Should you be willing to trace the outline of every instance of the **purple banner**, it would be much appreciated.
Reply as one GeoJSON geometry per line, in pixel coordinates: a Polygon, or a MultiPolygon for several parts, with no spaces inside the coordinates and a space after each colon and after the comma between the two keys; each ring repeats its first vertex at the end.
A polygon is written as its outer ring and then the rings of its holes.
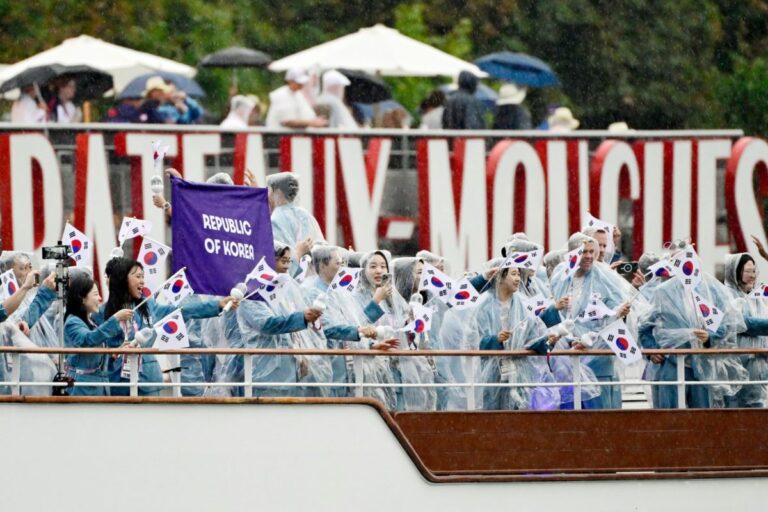
{"type": "Polygon", "coordinates": [[[274,268],[274,249],[267,189],[242,186],[232,186],[191,182],[180,179],[172,179],[172,246],[173,272],[186,266],[189,282],[196,293],[226,296],[236,284],[242,281],[263,255],[274,268]]]}

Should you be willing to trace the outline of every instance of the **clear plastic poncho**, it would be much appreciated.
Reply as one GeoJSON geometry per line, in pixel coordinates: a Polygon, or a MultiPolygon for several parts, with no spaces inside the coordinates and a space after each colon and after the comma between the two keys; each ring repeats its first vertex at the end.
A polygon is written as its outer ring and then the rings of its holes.
{"type": "MultiPolygon", "coordinates": [[[[654,297],[653,308],[649,313],[647,320],[654,323],[653,334],[659,346],[664,349],[685,348],[702,349],[703,345],[693,333],[693,329],[704,329],[703,319],[694,301],[692,291],[685,286],[678,276],[658,285],[654,297]]],[[[712,348],[736,348],[737,333],[742,332],[746,329],[741,312],[734,307],[730,295],[722,284],[707,274],[703,274],[702,280],[695,289],[696,293],[721,310],[724,316],[717,333],[710,333],[709,341],[712,348]]],[[[729,356],[701,356],[688,356],[695,379],[699,381],[721,380],[738,381],[747,379],[747,373],[737,357],[729,356]]],[[[727,397],[734,397],[742,385],[712,384],[709,388],[712,407],[723,407],[727,397]]]]}
{"type": "MultiPolygon", "coordinates": [[[[311,326],[295,332],[279,334],[268,334],[263,332],[266,322],[274,316],[286,317],[298,312],[302,312],[309,307],[299,285],[290,278],[280,291],[277,299],[270,304],[262,301],[243,301],[238,310],[238,324],[246,348],[266,348],[285,349],[298,348],[322,350],[327,347],[326,341],[321,331],[317,331],[311,326]]],[[[330,362],[326,357],[311,355],[292,356],[288,355],[254,355],[252,378],[254,382],[308,382],[329,383],[333,380],[330,362]]],[[[298,395],[327,396],[329,392],[329,387],[313,387],[302,390],[289,388],[275,387],[260,391],[263,396],[294,396],[298,395]]]]}
{"type": "MultiPolygon", "coordinates": [[[[761,319],[768,319],[768,303],[765,299],[752,297],[741,289],[737,269],[740,259],[748,253],[737,253],[726,256],[724,279],[726,289],[732,298],[733,307],[741,312],[745,319],[749,316],[761,319]]],[[[739,406],[750,407],[765,407],[768,400],[768,385],[760,384],[745,384],[738,395],[739,406]]],[[[768,355],[762,354],[750,354],[741,356],[741,361],[749,376],[749,380],[768,380],[768,355]]],[[[752,349],[763,349],[768,348],[768,336],[749,336],[743,332],[737,335],[737,344],[739,348],[752,349]]]]}
{"type": "MultiPolygon", "coordinates": [[[[37,382],[50,383],[57,372],[56,366],[47,354],[18,354],[20,367],[20,382],[37,382]]],[[[4,346],[10,346],[27,349],[37,347],[29,338],[22,333],[14,323],[6,321],[0,324],[0,343],[4,346]]],[[[0,381],[10,381],[12,373],[11,360],[11,354],[2,353],[0,357],[0,381]]],[[[49,396],[52,390],[51,386],[21,386],[20,394],[26,396],[49,396]]],[[[10,389],[5,386],[0,386],[0,394],[10,394],[10,389]]]]}

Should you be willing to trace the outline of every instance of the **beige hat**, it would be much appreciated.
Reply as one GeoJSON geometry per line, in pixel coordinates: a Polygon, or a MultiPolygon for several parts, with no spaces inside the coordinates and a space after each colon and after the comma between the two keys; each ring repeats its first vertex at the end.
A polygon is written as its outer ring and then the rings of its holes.
{"type": "Polygon", "coordinates": [[[498,105],[507,105],[512,104],[517,105],[522,103],[526,99],[527,89],[524,87],[519,87],[513,83],[507,83],[502,85],[499,91],[499,96],[495,103],[498,105]]]}
{"type": "Polygon", "coordinates": [[[562,129],[569,130],[575,130],[580,124],[578,120],[574,118],[570,109],[566,107],[558,107],[548,119],[549,129],[552,130],[562,129]]]}
{"type": "Polygon", "coordinates": [[[634,132],[635,130],[629,128],[628,123],[621,121],[619,122],[615,122],[610,124],[607,129],[610,132],[634,132]]]}
{"type": "Polygon", "coordinates": [[[172,91],[172,87],[168,85],[162,77],[158,76],[152,76],[146,81],[145,89],[142,94],[145,97],[153,90],[157,89],[162,91],[163,93],[168,94],[172,91]]]}

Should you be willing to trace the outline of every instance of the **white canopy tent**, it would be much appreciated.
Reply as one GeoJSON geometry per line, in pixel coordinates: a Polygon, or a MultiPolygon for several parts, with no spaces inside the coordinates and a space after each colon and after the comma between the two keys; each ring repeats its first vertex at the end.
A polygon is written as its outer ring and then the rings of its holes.
{"type": "Polygon", "coordinates": [[[0,83],[4,82],[29,68],[50,64],[75,65],[87,65],[110,74],[113,78],[115,89],[119,92],[129,82],[137,76],[155,71],[168,71],[191,77],[197,73],[195,68],[172,60],[109,43],[87,35],[82,35],[78,37],[67,39],[57,46],[6,67],[0,70],[0,83]]]}
{"type": "Polygon", "coordinates": [[[269,65],[271,71],[285,71],[292,68],[313,69],[344,69],[357,70],[385,76],[456,76],[462,71],[468,71],[480,77],[488,76],[476,66],[426,44],[403,35],[397,30],[378,24],[372,27],[360,29],[356,32],[299,52],[276,61],[269,65]]]}

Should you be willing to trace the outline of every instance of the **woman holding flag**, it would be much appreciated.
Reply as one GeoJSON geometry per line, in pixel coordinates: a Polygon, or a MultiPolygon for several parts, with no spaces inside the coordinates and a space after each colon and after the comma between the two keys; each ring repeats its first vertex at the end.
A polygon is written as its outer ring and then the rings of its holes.
{"type": "MultiPolygon", "coordinates": [[[[134,313],[131,322],[121,318],[121,332],[113,335],[107,342],[110,347],[119,347],[130,341],[135,341],[136,334],[148,327],[153,327],[155,323],[179,309],[184,319],[216,317],[230,301],[235,309],[240,302],[232,297],[195,301],[191,301],[180,307],[174,304],[158,304],[153,295],[148,298],[142,298],[145,284],[144,271],[142,264],[135,260],[126,258],[117,258],[112,267],[109,282],[109,300],[101,307],[99,316],[108,322],[119,310],[131,309],[134,313]]],[[[163,383],[163,377],[156,355],[142,355],[139,359],[139,383],[163,383]]],[[[111,382],[129,383],[128,368],[125,355],[110,360],[109,369],[111,382]]],[[[146,385],[139,387],[139,394],[143,396],[158,396],[161,390],[159,386],[146,385]]],[[[113,387],[110,394],[115,395],[128,395],[128,387],[113,387]]],[[[155,336],[151,335],[147,342],[154,341],[155,336]]]]}
{"type": "MultiPolygon", "coordinates": [[[[766,303],[766,286],[762,284],[756,288],[757,271],[754,259],[747,253],[727,254],[725,262],[724,282],[729,293],[733,299],[734,306],[741,311],[745,324],[746,330],[737,335],[737,343],[739,348],[752,349],[763,349],[768,348],[768,303],[766,303]]],[[[765,407],[768,400],[768,387],[764,384],[744,385],[737,395],[738,407],[765,407]]],[[[742,362],[749,375],[750,380],[768,380],[768,360],[765,355],[749,354],[742,356],[742,362]]]]}
{"type": "MultiPolygon", "coordinates": [[[[671,258],[675,276],[658,286],[653,296],[653,306],[645,321],[653,324],[653,337],[662,349],[689,348],[727,348],[736,346],[736,334],[745,331],[744,320],[740,312],[733,307],[732,300],[724,286],[712,277],[701,272],[698,257],[690,245],[685,244],[671,258]]],[[[745,380],[747,373],[736,357],[695,356],[685,356],[685,381],[730,380],[745,380]]],[[[686,386],[685,402],[688,408],[723,407],[733,402],[733,398],[740,389],[738,385],[713,384],[686,386]]],[[[676,408],[678,404],[677,386],[659,386],[658,397],[658,408],[676,408]]],[[[669,356],[664,359],[658,377],[660,382],[677,380],[678,357],[669,356]]]]}

